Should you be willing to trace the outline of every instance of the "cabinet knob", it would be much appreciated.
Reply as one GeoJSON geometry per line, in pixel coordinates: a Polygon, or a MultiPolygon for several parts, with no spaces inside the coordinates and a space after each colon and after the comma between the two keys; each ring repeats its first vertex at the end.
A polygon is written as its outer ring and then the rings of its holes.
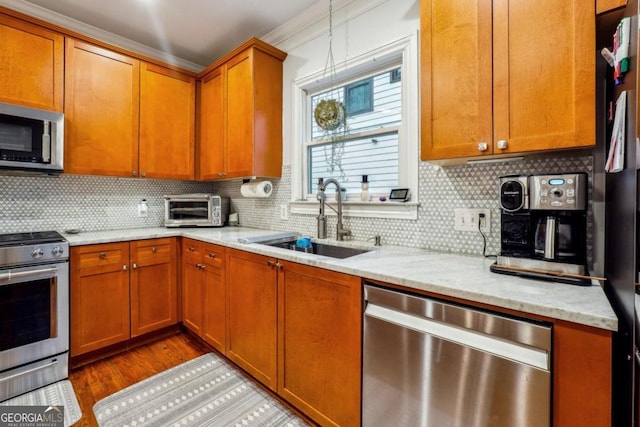
{"type": "Polygon", "coordinates": [[[151,250],[152,250],[153,253],[156,253],[157,251],[157,249],[154,245],[151,250]]]}
{"type": "Polygon", "coordinates": [[[228,174],[224,172],[220,172],[217,174],[221,177],[223,177],[227,175],[228,174]]]}
{"type": "Polygon", "coordinates": [[[192,252],[195,251],[195,247],[191,246],[187,249],[192,252]]]}
{"type": "Polygon", "coordinates": [[[141,172],[141,176],[144,177],[146,177],[146,172],[141,172]]]}
{"type": "Polygon", "coordinates": [[[99,258],[103,260],[106,259],[106,253],[104,252],[100,252],[99,257],[99,258]]]}
{"type": "Polygon", "coordinates": [[[132,266],[133,269],[136,269],[137,267],[137,263],[133,263],[132,266]]]}
{"type": "Polygon", "coordinates": [[[276,265],[275,261],[271,260],[267,260],[267,265],[270,267],[274,267],[276,265]]]}
{"type": "Polygon", "coordinates": [[[216,256],[216,254],[214,253],[208,253],[208,257],[211,258],[215,258],[216,256]]]}
{"type": "Polygon", "coordinates": [[[505,148],[506,150],[508,145],[507,140],[498,140],[496,144],[498,149],[504,150],[505,148]]]}
{"type": "Polygon", "coordinates": [[[132,171],[132,176],[136,177],[138,174],[138,172],[136,171],[132,171]]]}
{"type": "Polygon", "coordinates": [[[278,262],[278,263],[275,264],[276,268],[276,269],[281,270],[285,267],[284,266],[278,262]]]}
{"type": "Polygon", "coordinates": [[[487,151],[488,149],[488,143],[486,142],[479,142],[478,145],[478,150],[482,152],[487,151]]]}
{"type": "Polygon", "coordinates": [[[128,270],[128,266],[125,264],[124,266],[123,264],[122,270],[128,270]]]}

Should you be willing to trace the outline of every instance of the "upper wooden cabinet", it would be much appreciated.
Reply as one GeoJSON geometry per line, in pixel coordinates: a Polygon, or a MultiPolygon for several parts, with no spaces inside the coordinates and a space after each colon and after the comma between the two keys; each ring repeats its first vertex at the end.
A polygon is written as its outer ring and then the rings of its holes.
{"type": "Polygon", "coordinates": [[[68,38],[66,43],[65,82],[65,172],[80,174],[92,174],[131,177],[137,176],[138,166],[139,98],[139,73],[140,61],[87,43],[68,38]]]}
{"type": "Polygon", "coordinates": [[[142,63],[140,79],[140,128],[139,151],[139,168],[142,177],[180,179],[189,180],[194,179],[195,113],[195,77],[152,64],[142,63]]]}
{"type": "Polygon", "coordinates": [[[195,77],[159,66],[145,63],[122,54],[73,39],[67,39],[65,77],[65,172],[81,174],[179,179],[194,179],[194,166],[195,77]]]}
{"type": "Polygon", "coordinates": [[[542,3],[501,0],[491,2],[475,0],[423,0],[421,6],[421,160],[435,160],[508,154],[591,146],[595,145],[595,58],[593,51],[595,36],[595,16],[592,3],[581,0],[550,0],[542,3]]]}
{"type": "Polygon", "coordinates": [[[0,101],[15,104],[55,111],[63,111],[63,93],[64,37],[60,34],[21,20],[0,14],[0,101]]]}
{"type": "Polygon", "coordinates": [[[199,138],[198,151],[198,179],[205,180],[256,176],[265,177],[280,177],[282,164],[282,61],[287,57],[285,53],[257,39],[253,38],[203,71],[199,90],[198,117],[199,138]]]}
{"type": "Polygon", "coordinates": [[[623,7],[627,5],[627,0],[596,0],[596,14],[604,13],[614,9],[623,7]]]}

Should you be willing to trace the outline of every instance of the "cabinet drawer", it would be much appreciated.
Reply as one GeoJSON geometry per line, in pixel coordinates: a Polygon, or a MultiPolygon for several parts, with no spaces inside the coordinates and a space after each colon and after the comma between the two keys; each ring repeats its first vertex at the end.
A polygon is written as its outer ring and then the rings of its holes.
{"type": "Polygon", "coordinates": [[[80,269],[112,265],[125,265],[129,263],[128,243],[114,243],[116,244],[92,245],[71,248],[71,269],[80,269]]]}
{"type": "Polygon", "coordinates": [[[189,239],[184,239],[182,243],[182,255],[185,257],[193,257],[200,258],[202,254],[203,249],[202,244],[193,240],[189,239]]]}
{"type": "Polygon", "coordinates": [[[224,268],[224,258],[225,252],[223,247],[212,245],[203,245],[203,254],[202,263],[208,266],[216,268],[224,268]]]}
{"type": "Polygon", "coordinates": [[[132,247],[132,258],[139,266],[150,265],[161,263],[171,262],[173,255],[172,245],[170,239],[163,239],[156,241],[147,241],[135,242],[136,247],[132,247]]]}

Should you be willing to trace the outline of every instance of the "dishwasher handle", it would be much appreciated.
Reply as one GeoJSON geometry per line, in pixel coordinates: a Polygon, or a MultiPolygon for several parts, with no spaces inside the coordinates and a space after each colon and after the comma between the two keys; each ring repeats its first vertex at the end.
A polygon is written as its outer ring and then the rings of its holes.
{"type": "Polygon", "coordinates": [[[364,314],[369,317],[376,318],[382,321],[430,335],[464,346],[469,347],[507,359],[516,361],[545,371],[550,372],[550,359],[549,354],[546,350],[502,339],[499,339],[483,333],[463,328],[442,322],[394,310],[368,302],[364,314]]]}

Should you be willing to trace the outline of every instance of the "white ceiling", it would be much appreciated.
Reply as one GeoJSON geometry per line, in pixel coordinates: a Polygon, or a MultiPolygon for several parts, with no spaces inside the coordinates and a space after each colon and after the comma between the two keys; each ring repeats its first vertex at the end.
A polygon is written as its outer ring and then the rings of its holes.
{"type": "MultiPolygon", "coordinates": [[[[328,9],[329,0],[107,0],[21,0],[20,3],[29,3],[100,29],[164,52],[202,66],[206,66],[252,36],[261,37],[298,15],[313,5],[320,2],[325,3],[328,9]]],[[[11,7],[14,1],[0,3],[11,7]]]]}

